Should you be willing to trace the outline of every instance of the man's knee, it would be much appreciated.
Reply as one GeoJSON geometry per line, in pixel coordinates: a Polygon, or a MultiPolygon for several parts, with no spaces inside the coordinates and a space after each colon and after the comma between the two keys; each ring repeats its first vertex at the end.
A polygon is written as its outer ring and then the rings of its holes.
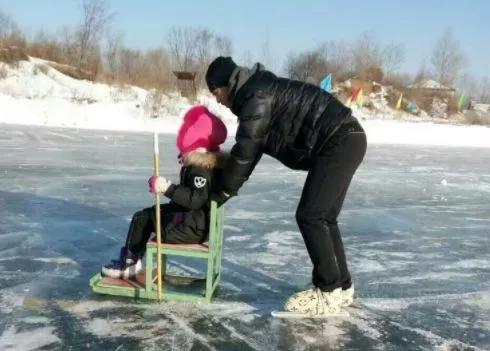
{"type": "Polygon", "coordinates": [[[315,223],[323,220],[321,215],[313,211],[309,211],[301,209],[298,209],[295,216],[296,220],[299,225],[315,223]]]}

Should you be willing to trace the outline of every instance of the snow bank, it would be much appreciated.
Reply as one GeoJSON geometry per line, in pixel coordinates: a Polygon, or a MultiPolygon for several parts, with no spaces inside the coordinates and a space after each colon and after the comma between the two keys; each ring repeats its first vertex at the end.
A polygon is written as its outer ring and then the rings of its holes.
{"type": "MultiPolygon", "coordinates": [[[[191,105],[188,100],[175,93],[163,94],[158,118],[151,118],[146,108],[151,94],[146,90],[130,86],[110,86],[105,84],[73,79],[50,67],[45,60],[31,58],[29,62],[21,60],[15,68],[6,65],[0,62],[0,68],[6,73],[6,77],[0,80],[0,122],[4,123],[92,129],[131,131],[152,131],[156,129],[162,133],[176,133],[180,125],[182,116],[191,105]]],[[[201,94],[198,99],[198,103],[205,105],[212,111],[222,117],[226,124],[233,128],[236,120],[235,116],[225,108],[217,104],[210,94],[201,94]]]]}
{"type": "MultiPolygon", "coordinates": [[[[176,94],[166,94],[162,96],[161,105],[157,118],[151,118],[145,108],[150,94],[146,90],[129,86],[121,87],[73,79],[48,66],[45,60],[31,58],[29,62],[23,61],[15,69],[0,62],[0,67],[6,74],[5,78],[0,79],[0,123],[20,124],[87,129],[130,131],[150,131],[157,130],[163,133],[176,133],[180,125],[182,116],[191,105],[189,101],[176,94]]],[[[371,144],[404,144],[490,147],[490,128],[479,126],[462,126],[438,124],[423,122],[393,121],[388,110],[375,115],[362,109],[353,112],[361,118],[371,144]]],[[[218,104],[210,94],[204,92],[198,96],[198,102],[206,106],[223,119],[230,129],[230,135],[234,135],[236,128],[236,117],[226,108],[218,104]]]]}
{"type": "Polygon", "coordinates": [[[428,80],[424,80],[416,84],[411,85],[412,88],[417,88],[436,89],[449,90],[449,88],[436,81],[431,79],[426,79],[428,80]]]}
{"type": "Polygon", "coordinates": [[[482,126],[465,126],[442,124],[436,124],[428,122],[410,122],[379,120],[365,120],[361,122],[365,129],[370,144],[395,144],[455,146],[490,147],[490,128],[482,126]]]}

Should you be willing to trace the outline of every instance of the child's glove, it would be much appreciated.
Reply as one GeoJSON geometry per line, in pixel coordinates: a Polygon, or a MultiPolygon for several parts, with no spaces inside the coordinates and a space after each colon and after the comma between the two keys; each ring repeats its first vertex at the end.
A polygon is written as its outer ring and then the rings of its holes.
{"type": "Polygon", "coordinates": [[[165,193],[172,183],[172,182],[163,177],[153,175],[149,178],[148,182],[149,188],[149,192],[154,193],[165,193]]]}

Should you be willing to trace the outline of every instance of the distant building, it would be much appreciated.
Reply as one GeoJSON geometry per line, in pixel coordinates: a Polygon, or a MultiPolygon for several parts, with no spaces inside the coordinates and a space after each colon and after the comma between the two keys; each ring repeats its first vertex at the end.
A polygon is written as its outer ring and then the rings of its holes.
{"type": "Polygon", "coordinates": [[[432,79],[424,79],[404,89],[403,91],[410,100],[415,102],[420,107],[434,117],[443,118],[448,118],[449,115],[457,111],[456,93],[456,89],[451,87],[447,87],[432,79]]]}
{"type": "Polygon", "coordinates": [[[455,96],[456,90],[451,87],[447,87],[436,81],[431,79],[424,79],[408,87],[407,90],[415,90],[418,92],[424,92],[428,95],[436,95],[439,97],[442,95],[451,96],[455,96]]]}

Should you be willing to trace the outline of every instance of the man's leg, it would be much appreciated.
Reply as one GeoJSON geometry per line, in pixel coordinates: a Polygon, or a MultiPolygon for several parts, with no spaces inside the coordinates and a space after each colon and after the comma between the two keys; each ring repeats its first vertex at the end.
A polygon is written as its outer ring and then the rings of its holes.
{"type": "Polygon", "coordinates": [[[342,260],[343,270],[347,271],[343,246],[339,243],[340,235],[336,226],[336,221],[329,221],[333,224],[334,236],[330,235],[329,228],[325,223],[331,212],[339,212],[350,181],[355,171],[362,160],[366,147],[365,134],[355,133],[347,136],[334,147],[318,156],[308,174],[296,215],[299,227],[304,239],[309,254],[313,264],[313,284],[325,291],[331,291],[342,285],[342,273],[337,260],[336,247],[342,260]]]}
{"type": "Polygon", "coordinates": [[[339,214],[343,204],[350,182],[350,180],[345,187],[343,191],[337,200],[335,204],[328,213],[325,225],[328,227],[330,236],[333,244],[337,263],[339,269],[340,277],[340,286],[344,289],[348,289],[352,284],[351,277],[348,268],[343,244],[337,220],[339,214]]]}

